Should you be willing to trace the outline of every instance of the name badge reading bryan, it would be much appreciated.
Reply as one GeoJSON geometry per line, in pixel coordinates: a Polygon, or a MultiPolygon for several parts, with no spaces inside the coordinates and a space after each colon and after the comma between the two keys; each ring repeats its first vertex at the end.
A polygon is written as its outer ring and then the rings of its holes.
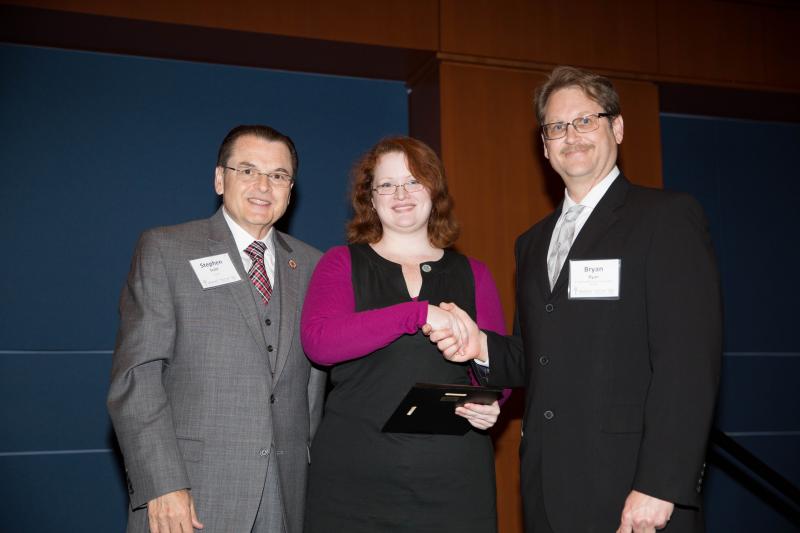
{"type": "Polygon", "coordinates": [[[595,300],[620,298],[620,281],[621,259],[606,259],[602,260],[569,260],[569,299],[590,299],[595,300]]]}
{"type": "Polygon", "coordinates": [[[235,268],[228,254],[228,252],[223,254],[196,259],[189,261],[203,289],[207,289],[239,281],[241,278],[235,268]]]}

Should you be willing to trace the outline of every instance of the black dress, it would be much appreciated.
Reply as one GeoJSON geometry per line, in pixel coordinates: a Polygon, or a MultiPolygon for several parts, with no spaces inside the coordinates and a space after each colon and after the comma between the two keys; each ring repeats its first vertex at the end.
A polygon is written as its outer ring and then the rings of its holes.
{"type": "MultiPolygon", "coordinates": [[[[467,366],[446,361],[426,336],[419,332],[414,335],[404,335],[387,346],[364,357],[336,365],[331,370],[332,388],[326,401],[325,413],[312,445],[305,524],[306,533],[376,533],[381,532],[492,533],[496,531],[494,459],[491,441],[485,433],[473,430],[462,436],[381,433],[381,428],[411,386],[417,382],[471,384],[467,366]]],[[[410,300],[400,266],[381,257],[367,245],[351,245],[352,281],[357,311],[381,308],[410,300]]],[[[423,263],[421,270],[423,281],[419,298],[435,306],[442,301],[453,301],[475,318],[475,286],[472,270],[466,257],[447,250],[440,261],[423,263]]]]}

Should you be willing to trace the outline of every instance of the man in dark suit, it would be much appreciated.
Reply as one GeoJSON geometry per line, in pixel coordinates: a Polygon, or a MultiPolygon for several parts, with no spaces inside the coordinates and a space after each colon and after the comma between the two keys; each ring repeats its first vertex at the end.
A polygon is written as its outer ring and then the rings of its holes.
{"type": "Polygon", "coordinates": [[[451,309],[472,331],[467,348],[447,331],[434,332],[431,337],[451,360],[483,362],[488,384],[527,388],[520,453],[526,532],[648,532],[663,528],[669,532],[698,532],[704,530],[700,496],[705,452],[718,384],[721,349],[721,311],[718,276],[703,213],[690,196],[639,187],[630,183],[616,167],[617,151],[624,134],[618,96],[609,79],[571,67],[558,67],[537,93],[537,111],[546,157],[565,183],[565,198],[557,210],[524,233],[516,242],[517,284],[517,318],[514,338],[479,332],[460,309],[451,309]]]}
{"type": "Polygon", "coordinates": [[[301,307],[309,279],[320,254],[317,250],[273,228],[287,209],[298,166],[296,150],[290,138],[267,126],[237,126],[226,136],[219,150],[214,185],[224,204],[211,218],[147,231],[140,238],[120,303],[121,322],[114,355],[108,406],[124,459],[130,496],[128,532],[177,533],[203,528],[207,532],[301,533],[309,455],[308,446],[321,417],[325,375],[310,366],[299,341],[301,307]]]}

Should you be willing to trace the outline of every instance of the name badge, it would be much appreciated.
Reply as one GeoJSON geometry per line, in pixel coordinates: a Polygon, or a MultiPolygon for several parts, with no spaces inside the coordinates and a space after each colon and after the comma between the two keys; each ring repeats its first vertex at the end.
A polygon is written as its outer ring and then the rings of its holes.
{"type": "Polygon", "coordinates": [[[620,299],[620,281],[621,259],[607,259],[603,260],[569,260],[569,299],[591,299],[595,300],[606,299],[620,299]]]}
{"type": "Polygon", "coordinates": [[[201,285],[204,290],[231,283],[242,280],[235,268],[228,254],[228,252],[223,254],[196,259],[189,261],[201,285]]]}

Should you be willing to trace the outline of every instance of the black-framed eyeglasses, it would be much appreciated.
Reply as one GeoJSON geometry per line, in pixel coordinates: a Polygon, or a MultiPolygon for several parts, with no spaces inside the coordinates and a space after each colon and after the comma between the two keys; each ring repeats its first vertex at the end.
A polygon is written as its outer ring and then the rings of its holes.
{"type": "Polygon", "coordinates": [[[294,182],[294,178],[287,174],[280,172],[262,172],[255,168],[254,167],[236,168],[225,166],[223,168],[236,172],[239,178],[246,182],[251,182],[256,180],[261,176],[266,176],[271,185],[280,188],[286,188],[291,186],[294,182]]]}
{"type": "Polygon", "coordinates": [[[407,193],[413,193],[422,190],[425,186],[417,180],[409,180],[408,182],[396,185],[389,183],[382,183],[371,189],[381,195],[392,195],[396,193],[401,186],[407,193]]]}
{"type": "Polygon", "coordinates": [[[567,130],[570,125],[579,133],[589,133],[598,129],[601,118],[610,118],[614,116],[613,114],[604,112],[585,115],[577,118],[569,122],[556,122],[545,124],[540,127],[543,137],[547,140],[554,140],[562,138],[567,135],[567,130]]]}

